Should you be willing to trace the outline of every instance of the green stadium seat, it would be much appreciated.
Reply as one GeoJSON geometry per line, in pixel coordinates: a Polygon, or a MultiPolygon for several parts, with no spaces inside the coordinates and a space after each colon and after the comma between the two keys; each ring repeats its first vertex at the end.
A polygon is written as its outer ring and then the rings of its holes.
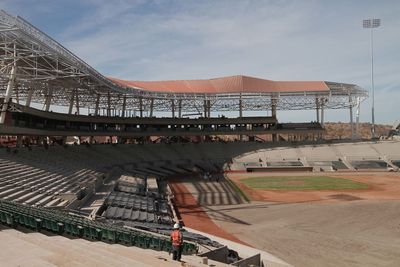
{"type": "Polygon", "coordinates": [[[91,228],[92,233],[92,237],[93,235],[94,239],[99,240],[101,240],[102,236],[102,230],[98,228],[91,228]]]}
{"type": "Polygon", "coordinates": [[[64,224],[56,221],[51,221],[51,230],[55,233],[61,234],[64,230],[64,224]]]}
{"type": "Polygon", "coordinates": [[[163,250],[167,252],[171,252],[172,250],[172,242],[169,240],[165,240],[163,248],[163,250]]]}
{"type": "Polygon", "coordinates": [[[6,219],[6,215],[5,214],[6,212],[2,210],[0,210],[0,222],[4,224],[6,224],[7,220],[6,219]]]}
{"type": "Polygon", "coordinates": [[[42,227],[47,230],[50,231],[52,230],[52,221],[49,219],[44,219],[43,222],[42,227]]]}
{"type": "Polygon", "coordinates": [[[41,219],[32,217],[30,221],[30,222],[32,229],[37,230],[35,231],[40,231],[40,230],[42,226],[42,221],[41,219]]]}
{"type": "Polygon", "coordinates": [[[30,224],[30,220],[29,216],[25,215],[26,214],[21,214],[18,219],[18,223],[22,226],[29,228],[31,227],[30,224]]]}
{"type": "MultiPolygon", "coordinates": [[[[131,246],[135,246],[157,250],[171,251],[172,247],[171,241],[166,238],[139,231],[126,229],[122,227],[109,225],[102,223],[92,221],[58,211],[26,206],[8,201],[0,200],[0,223],[14,227],[18,225],[38,231],[44,229],[59,234],[66,233],[73,236],[82,237],[92,240],[102,240],[114,243],[119,243],[131,246]]],[[[197,251],[196,245],[189,243],[184,243],[183,254],[191,254],[197,251]]]]}
{"type": "Polygon", "coordinates": [[[105,240],[109,241],[110,242],[114,242],[112,243],[116,242],[116,233],[115,231],[111,229],[103,228],[102,231],[102,239],[105,240]]]}
{"type": "Polygon", "coordinates": [[[147,242],[146,238],[148,238],[143,234],[138,234],[137,237],[137,243],[136,243],[139,247],[146,248],[147,248],[147,242]]]}
{"type": "Polygon", "coordinates": [[[122,232],[121,230],[119,234],[119,238],[118,242],[119,241],[127,245],[132,245],[131,236],[130,232],[128,231],[122,230],[122,232]]]}
{"type": "Polygon", "coordinates": [[[21,215],[23,216],[19,216],[18,223],[23,226],[28,227],[29,227],[29,223],[25,216],[21,215]]]}
{"type": "Polygon", "coordinates": [[[159,239],[161,238],[153,236],[155,237],[149,237],[149,242],[148,240],[149,244],[148,247],[154,250],[160,251],[162,248],[163,243],[162,240],[163,239],[159,239]]]}
{"type": "Polygon", "coordinates": [[[70,222],[66,221],[64,224],[65,228],[65,232],[68,234],[72,235],[72,224],[70,222]]]}
{"type": "Polygon", "coordinates": [[[83,226],[79,225],[76,225],[74,229],[75,229],[75,235],[79,237],[82,237],[83,235],[83,226]]]}
{"type": "Polygon", "coordinates": [[[91,230],[89,225],[84,225],[83,228],[83,235],[85,238],[92,239],[91,235],[91,231],[89,230],[91,230]]]}
{"type": "Polygon", "coordinates": [[[12,213],[8,212],[5,213],[6,217],[6,224],[12,227],[16,226],[15,225],[14,216],[12,213]]]}
{"type": "Polygon", "coordinates": [[[130,235],[130,241],[132,246],[136,246],[137,244],[137,233],[131,232],[130,235]]]}

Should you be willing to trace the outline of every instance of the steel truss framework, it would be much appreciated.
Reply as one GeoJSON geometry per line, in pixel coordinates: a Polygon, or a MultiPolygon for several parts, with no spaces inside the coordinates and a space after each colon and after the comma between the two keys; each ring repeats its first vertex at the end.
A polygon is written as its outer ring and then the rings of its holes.
{"type": "Polygon", "coordinates": [[[73,106],[95,110],[101,115],[101,110],[114,114],[121,114],[121,110],[125,110],[124,115],[129,111],[151,114],[155,111],[170,112],[174,110],[176,114],[193,113],[202,114],[207,110],[208,114],[213,111],[250,111],[283,110],[336,109],[351,108],[358,105],[368,96],[367,92],[356,85],[328,82],[329,91],[314,92],[280,93],[241,93],[229,94],[165,93],[151,92],[137,88],[125,88],[108,79],[53,39],[20,17],[14,17],[1,10],[0,15],[0,96],[5,95],[10,79],[14,79],[11,97],[17,102],[30,104],[32,102],[41,103],[45,106],[55,105],[71,107],[73,106]],[[17,70],[12,76],[14,66],[17,70]]]}

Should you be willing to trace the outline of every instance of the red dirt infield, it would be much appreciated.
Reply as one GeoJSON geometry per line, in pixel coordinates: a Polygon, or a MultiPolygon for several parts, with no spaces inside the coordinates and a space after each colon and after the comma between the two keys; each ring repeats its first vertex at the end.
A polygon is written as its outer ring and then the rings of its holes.
{"type": "MultiPolygon", "coordinates": [[[[276,176],[276,174],[263,174],[259,173],[255,174],[229,174],[229,178],[233,181],[254,201],[284,202],[287,203],[310,202],[333,202],[340,201],[363,200],[389,200],[400,199],[400,173],[364,173],[326,174],[326,176],[344,178],[370,185],[368,189],[356,190],[270,190],[252,189],[245,185],[241,180],[251,177],[276,176]]],[[[299,176],[292,173],[288,173],[286,174],[278,174],[281,176],[299,176]]],[[[314,174],[320,176],[322,174],[314,174]]]]}
{"type": "Polygon", "coordinates": [[[181,217],[184,222],[185,226],[204,232],[232,241],[249,246],[248,244],[240,240],[236,237],[218,226],[212,220],[198,203],[196,199],[193,196],[187,189],[184,184],[177,179],[173,179],[169,180],[170,187],[174,194],[176,204],[179,210],[181,217]]]}

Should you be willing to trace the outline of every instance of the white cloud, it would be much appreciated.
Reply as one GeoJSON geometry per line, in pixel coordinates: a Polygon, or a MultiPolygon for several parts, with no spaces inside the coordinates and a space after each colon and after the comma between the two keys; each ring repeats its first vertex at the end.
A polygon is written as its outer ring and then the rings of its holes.
{"type": "MultiPolygon", "coordinates": [[[[86,0],[81,3],[88,9],[85,16],[71,19],[68,27],[62,28],[57,34],[64,45],[101,72],[106,75],[135,80],[182,79],[208,78],[229,75],[242,74],[277,80],[322,80],[355,83],[367,89],[370,88],[369,32],[361,27],[361,20],[373,14],[382,19],[382,27],[376,30],[375,39],[376,101],[377,121],[388,122],[395,120],[399,96],[400,78],[398,74],[400,67],[400,21],[398,15],[400,11],[400,1],[325,1],[127,1],[106,1],[86,0]]],[[[326,112],[328,120],[339,121],[348,121],[348,111],[339,112],[335,110],[326,112]]],[[[370,120],[370,100],[363,103],[362,120],[370,120]]]]}

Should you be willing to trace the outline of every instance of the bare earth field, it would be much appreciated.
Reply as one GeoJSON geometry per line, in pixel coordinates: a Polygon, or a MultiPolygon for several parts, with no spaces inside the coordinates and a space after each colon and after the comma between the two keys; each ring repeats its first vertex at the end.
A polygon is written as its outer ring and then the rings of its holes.
{"type": "Polygon", "coordinates": [[[292,204],[256,202],[251,204],[245,204],[238,206],[224,206],[212,207],[215,211],[207,213],[221,227],[226,229],[243,241],[255,247],[266,251],[295,266],[400,266],[400,201],[375,201],[366,200],[337,203],[298,203],[292,204]],[[244,221],[240,224],[226,219],[231,217],[244,221]]]}
{"type": "MultiPolygon", "coordinates": [[[[251,177],[269,176],[262,174],[232,174],[228,177],[237,184],[252,200],[261,201],[284,202],[284,203],[303,202],[315,201],[330,202],[358,200],[368,199],[371,200],[389,200],[396,199],[400,200],[400,175],[397,173],[375,172],[377,173],[355,173],[329,174],[330,177],[338,177],[352,180],[357,182],[361,182],[369,185],[369,188],[364,190],[306,190],[288,191],[266,190],[255,190],[248,187],[240,180],[251,177]]],[[[288,173],[278,174],[275,173],[270,176],[299,176],[299,174],[288,173]]],[[[315,174],[311,173],[306,175],[313,176],[311,175],[320,176],[322,174],[315,174]]]]}
{"type": "Polygon", "coordinates": [[[248,245],[240,240],[236,237],[223,229],[222,227],[218,227],[208,215],[206,211],[209,210],[205,207],[202,207],[198,202],[193,195],[193,190],[191,193],[187,188],[190,183],[176,180],[170,182],[170,186],[174,193],[176,202],[181,216],[186,226],[201,231],[226,239],[243,244],[248,245]]]}
{"type": "MultiPolygon", "coordinates": [[[[250,175],[231,175],[231,179],[235,181],[244,191],[258,202],[232,207],[211,207],[217,211],[208,213],[220,227],[226,229],[243,241],[271,253],[296,266],[400,266],[400,175],[395,173],[358,173],[356,174],[342,174],[337,176],[369,184],[371,188],[364,190],[277,191],[267,190],[256,190],[248,188],[239,180],[250,175]],[[224,220],[224,216],[236,218],[246,223],[239,224],[224,220]]],[[[249,177],[257,177],[261,174],[254,174],[249,177]]]]}
{"type": "MultiPolygon", "coordinates": [[[[244,178],[266,176],[265,174],[231,174],[230,178],[253,199],[253,203],[234,205],[209,205],[195,208],[202,210],[190,210],[189,204],[182,217],[192,216],[188,223],[196,221],[197,226],[207,231],[209,220],[205,220],[204,212],[212,219],[214,223],[227,232],[233,235],[245,243],[268,252],[295,266],[400,266],[400,175],[396,173],[376,172],[378,173],[358,173],[328,174],[331,176],[345,178],[368,184],[370,188],[363,190],[313,190],[295,191],[255,190],[247,187],[239,181],[244,178]]],[[[188,190],[184,190],[184,195],[190,195],[188,190]]],[[[277,174],[284,176],[297,174],[277,174]]],[[[191,186],[181,184],[183,188],[191,186]]]]}

